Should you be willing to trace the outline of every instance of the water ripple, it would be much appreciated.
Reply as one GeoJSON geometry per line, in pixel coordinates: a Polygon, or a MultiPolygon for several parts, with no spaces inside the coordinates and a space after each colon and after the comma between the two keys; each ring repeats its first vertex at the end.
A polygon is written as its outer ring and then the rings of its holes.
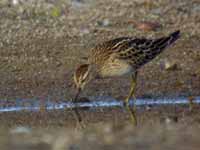
{"type": "MultiPolygon", "coordinates": [[[[70,109],[75,107],[82,108],[87,107],[91,108],[108,107],[123,107],[123,102],[119,100],[117,100],[110,98],[101,98],[105,100],[102,100],[86,102],[79,102],[75,104],[69,101],[67,102],[61,101],[58,103],[52,102],[54,101],[47,100],[42,106],[44,106],[46,110],[57,110],[70,109]]],[[[27,110],[28,111],[38,111],[41,109],[41,103],[39,100],[31,99],[27,100],[23,99],[18,99],[13,101],[16,104],[8,104],[7,105],[8,101],[2,100],[0,100],[0,112],[14,112],[27,110]]],[[[187,104],[190,102],[189,101],[187,97],[180,97],[176,98],[171,98],[143,99],[139,99],[135,100],[135,105],[137,106],[154,105],[164,105],[183,104],[187,104]]],[[[200,103],[200,96],[196,97],[195,96],[193,102],[196,103],[200,103]]],[[[133,105],[134,101],[132,99],[130,102],[130,105],[133,105]]]]}

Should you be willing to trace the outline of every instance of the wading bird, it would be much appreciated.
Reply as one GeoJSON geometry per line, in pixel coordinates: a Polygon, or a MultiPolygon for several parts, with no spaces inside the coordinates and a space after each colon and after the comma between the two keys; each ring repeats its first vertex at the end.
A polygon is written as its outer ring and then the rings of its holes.
{"type": "MultiPolygon", "coordinates": [[[[128,37],[122,37],[107,41],[97,45],[96,47],[92,48],[88,59],[88,63],[80,65],[76,70],[74,74],[74,81],[77,89],[77,93],[73,100],[75,101],[79,98],[80,93],[84,88],[86,84],[97,77],[103,78],[107,77],[122,76],[128,74],[132,77],[131,83],[131,87],[129,93],[124,102],[124,104],[129,112],[134,125],[137,125],[137,121],[135,111],[135,107],[129,107],[129,101],[132,96],[135,99],[134,93],[136,84],[137,72],[139,68],[154,58],[159,54],[166,48],[175,42],[180,36],[180,31],[175,31],[167,36],[155,39],[138,38],[128,37]]],[[[74,108],[77,117],[79,121],[81,121],[81,117],[79,113],[77,108],[74,108]]]]}

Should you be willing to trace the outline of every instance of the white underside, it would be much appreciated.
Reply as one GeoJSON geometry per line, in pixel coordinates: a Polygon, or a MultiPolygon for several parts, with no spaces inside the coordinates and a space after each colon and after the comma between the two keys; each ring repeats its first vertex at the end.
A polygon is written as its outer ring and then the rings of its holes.
{"type": "Polygon", "coordinates": [[[114,59],[116,60],[112,62],[106,64],[107,68],[106,66],[105,68],[101,70],[101,76],[104,77],[120,76],[123,76],[128,74],[132,74],[134,71],[131,65],[126,62],[126,61],[114,59]]]}

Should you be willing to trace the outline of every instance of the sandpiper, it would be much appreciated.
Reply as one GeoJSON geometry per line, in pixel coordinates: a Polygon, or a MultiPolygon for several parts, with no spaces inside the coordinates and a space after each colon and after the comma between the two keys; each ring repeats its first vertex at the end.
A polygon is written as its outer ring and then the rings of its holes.
{"type": "MultiPolygon", "coordinates": [[[[128,74],[132,77],[131,83],[131,87],[129,93],[124,102],[127,109],[130,113],[131,119],[134,125],[137,125],[137,120],[135,112],[135,106],[133,107],[129,106],[129,101],[132,96],[135,99],[134,91],[135,92],[137,73],[138,69],[145,64],[150,61],[163,51],[166,48],[175,42],[180,36],[180,31],[176,31],[166,36],[160,38],[152,39],[141,38],[127,37],[122,37],[107,41],[97,45],[93,48],[92,48],[88,59],[88,63],[80,65],[76,70],[74,74],[74,81],[78,91],[74,99],[72,100],[76,101],[80,93],[84,88],[86,84],[97,77],[103,78],[106,77],[122,76],[128,74]]],[[[76,107],[75,111],[79,121],[81,121],[81,117],[76,107]]]]}

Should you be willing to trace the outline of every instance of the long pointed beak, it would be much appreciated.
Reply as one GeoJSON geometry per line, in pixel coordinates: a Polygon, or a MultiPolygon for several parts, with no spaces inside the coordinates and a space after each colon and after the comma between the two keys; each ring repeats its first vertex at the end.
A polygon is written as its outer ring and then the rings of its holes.
{"type": "Polygon", "coordinates": [[[76,102],[79,97],[79,96],[81,92],[81,88],[78,88],[75,96],[72,100],[74,102],[76,102]]]}
{"type": "MultiPolygon", "coordinates": [[[[78,121],[81,122],[82,120],[82,119],[77,107],[76,108],[76,103],[74,103],[75,106],[73,110],[74,110],[76,116],[78,121]]],[[[72,100],[72,102],[76,102],[79,97],[79,96],[81,92],[81,88],[78,88],[77,92],[75,96],[72,100]]]]}

